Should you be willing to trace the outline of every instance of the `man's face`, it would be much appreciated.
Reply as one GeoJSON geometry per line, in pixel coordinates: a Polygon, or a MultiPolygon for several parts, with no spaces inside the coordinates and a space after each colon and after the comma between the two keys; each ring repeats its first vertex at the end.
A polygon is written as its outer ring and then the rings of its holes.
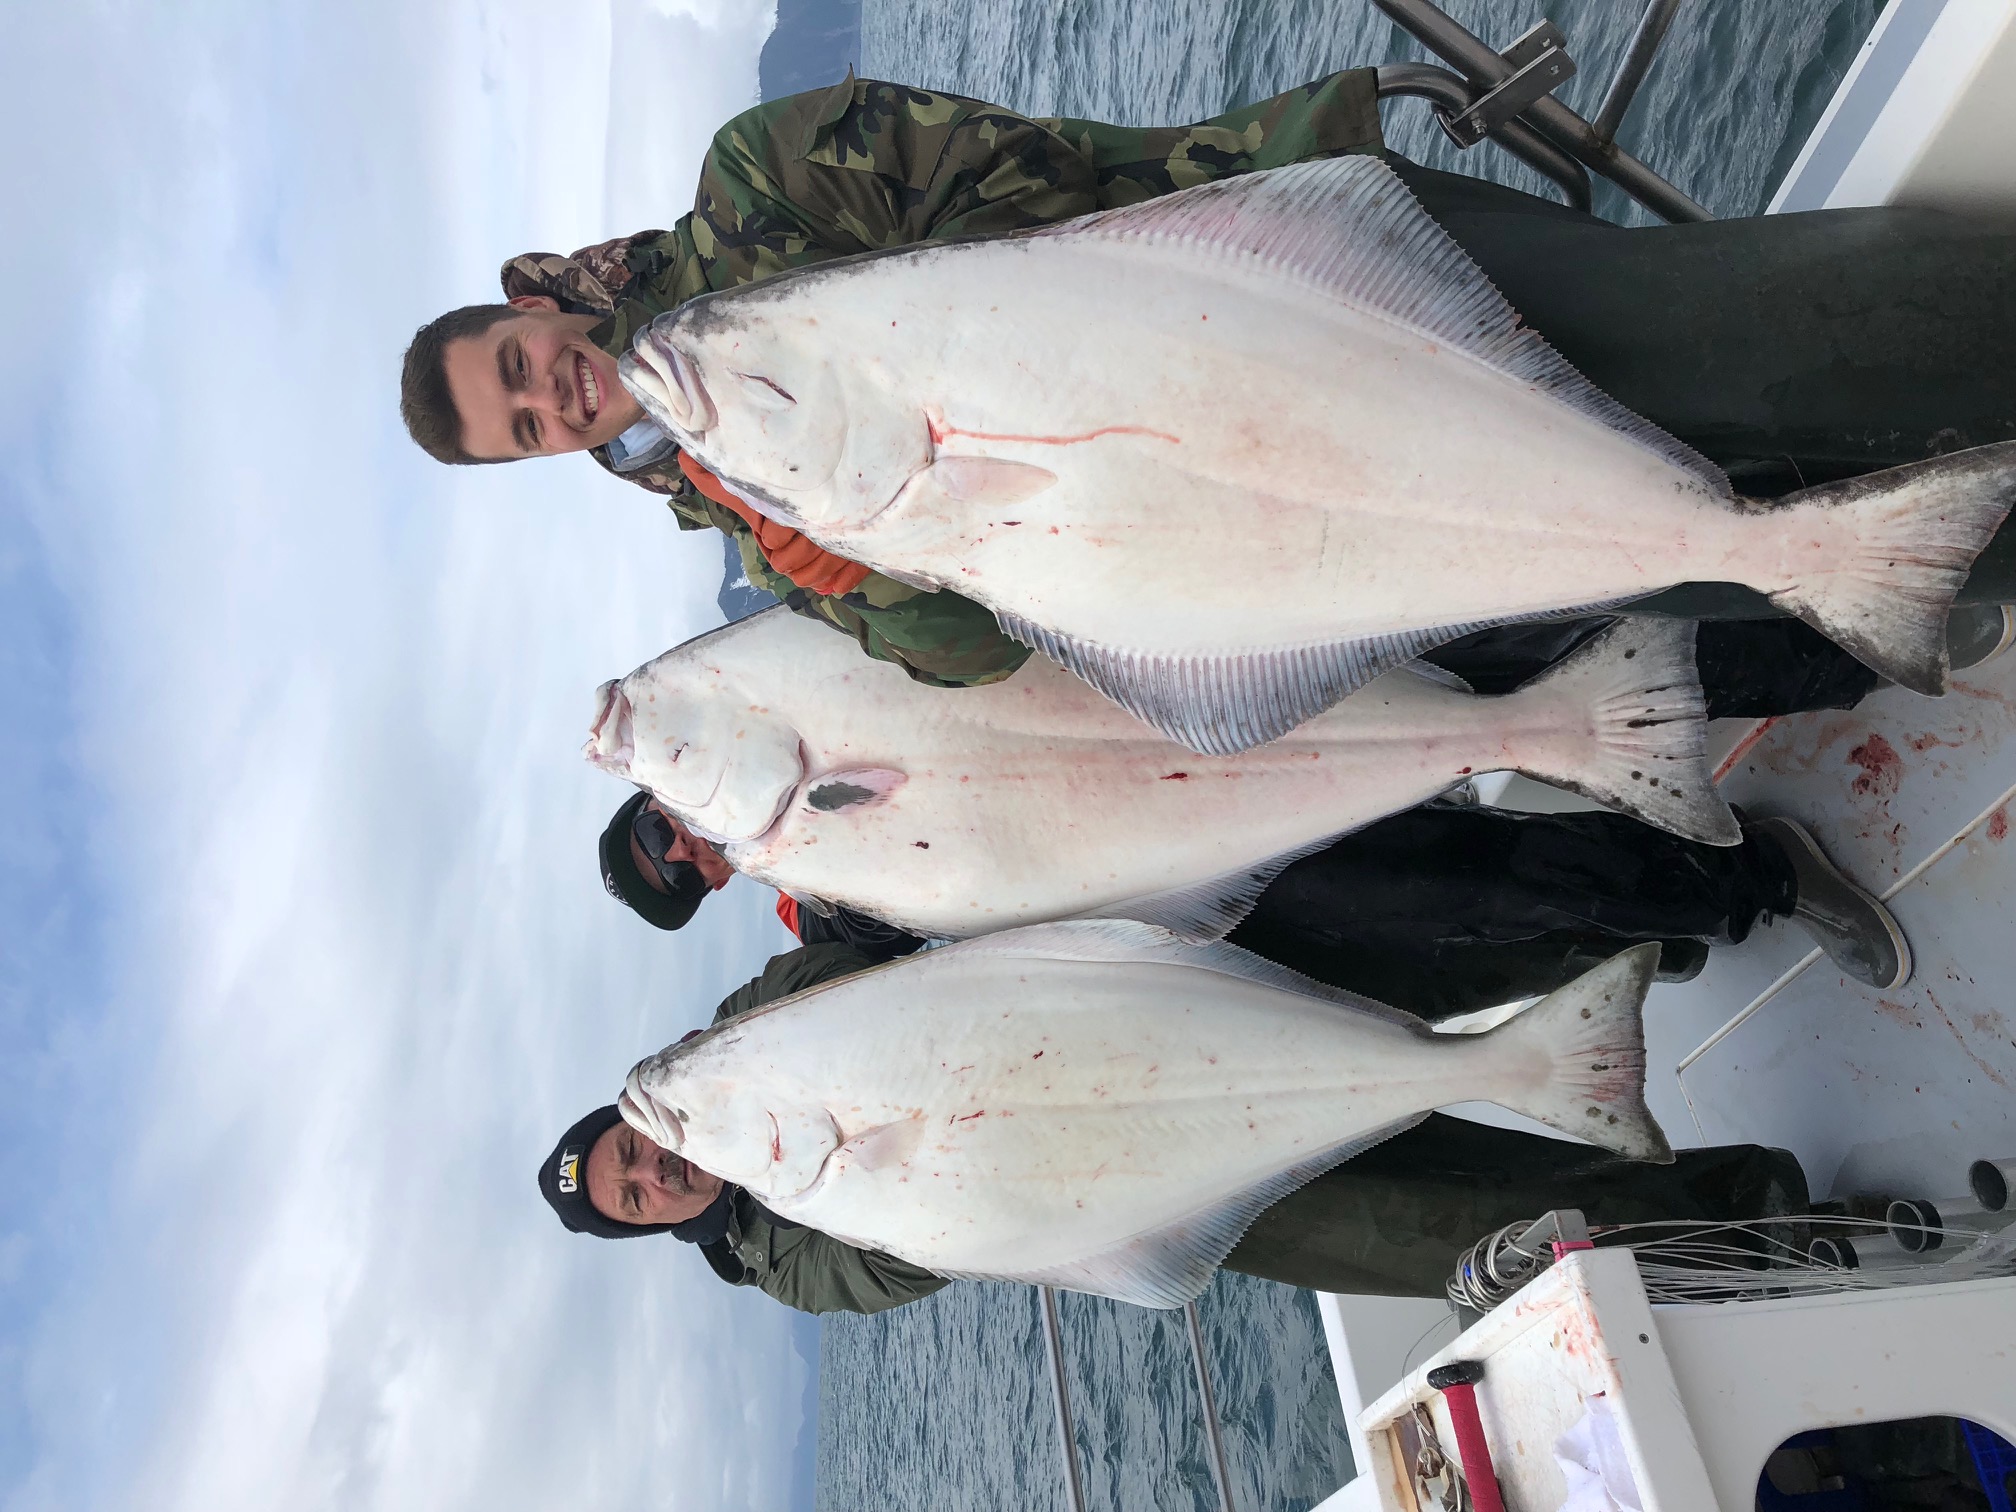
{"type": "MultiPolygon", "coordinates": [[[[710,889],[719,890],[733,875],[733,869],[712,846],[696,837],[679,821],[673,817],[654,800],[646,801],[643,811],[657,815],[673,831],[675,838],[665,849],[665,861],[688,861],[697,868],[710,889]]],[[[668,892],[656,867],[638,839],[634,827],[629,841],[632,860],[648,885],[661,892],[668,892]]]]}
{"type": "Polygon", "coordinates": [[[461,424],[463,449],[480,460],[509,460],[585,450],[609,442],[642,417],[642,410],[619,381],[615,361],[585,338],[599,318],[565,313],[547,296],[524,296],[510,301],[520,314],[501,320],[480,335],[449,342],[444,354],[444,372],[461,424]]]}
{"type": "Polygon", "coordinates": [[[620,1123],[605,1131],[591,1148],[586,1163],[586,1189],[592,1205],[605,1216],[623,1223],[642,1225],[680,1222],[697,1217],[721,1191],[722,1181],[661,1148],[628,1125],[620,1123]]]}

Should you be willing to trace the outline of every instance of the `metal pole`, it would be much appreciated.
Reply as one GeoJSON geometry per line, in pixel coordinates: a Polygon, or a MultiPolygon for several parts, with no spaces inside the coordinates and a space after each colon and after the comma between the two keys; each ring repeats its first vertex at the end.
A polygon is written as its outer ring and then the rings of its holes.
{"type": "MultiPolygon", "coordinates": [[[[1614,143],[1599,140],[1589,123],[1559,101],[1547,95],[1528,106],[1525,116],[1556,144],[1609,179],[1661,217],[1674,223],[1713,220],[1711,213],[1614,143]]],[[[1426,0],[1372,0],[1375,5],[1475,83],[1495,88],[1516,70],[1483,41],[1426,0]]]]}
{"type": "Polygon", "coordinates": [[[1198,1310],[1194,1301],[1186,1304],[1183,1310],[1201,1404],[1203,1423],[1220,1512],[1234,1512],[1230,1491],[1230,1478],[1213,1390],[1206,1361],[1205,1346],[1198,1310]]]}
{"type": "Polygon", "coordinates": [[[1061,1340],[1061,1333],[1055,1289],[1047,1286],[1037,1288],[1046,1355],[1050,1373],[1056,1422],[1065,1476],[1066,1504],[1070,1512],[1085,1512],[1086,1504],[1076,1447],[1061,1340]]]}
{"type": "Polygon", "coordinates": [[[1681,0],[1650,0],[1592,124],[1593,133],[1603,144],[1612,142],[1642,83],[1678,9],[1681,0]]]}
{"type": "MultiPolygon", "coordinates": [[[[1586,212],[1591,208],[1590,181],[1583,166],[1530,127],[1514,119],[1491,132],[1491,140],[1558,185],[1570,207],[1586,212]]],[[[1414,97],[1431,100],[1445,115],[1463,111],[1473,102],[1476,92],[1459,76],[1433,64],[1404,63],[1380,65],[1376,70],[1376,92],[1379,98],[1414,97]]]]}

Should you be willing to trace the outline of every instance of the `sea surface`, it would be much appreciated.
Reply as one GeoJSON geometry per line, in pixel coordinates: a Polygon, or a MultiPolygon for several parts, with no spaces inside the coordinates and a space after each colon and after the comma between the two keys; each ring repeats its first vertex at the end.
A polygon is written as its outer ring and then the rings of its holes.
{"type": "MultiPolygon", "coordinates": [[[[1196,121],[1344,66],[1428,57],[1365,0],[863,0],[860,73],[984,98],[1035,115],[1072,115],[1136,124],[1196,121]]],[[[927,1300],[874,1318],[829,1318],[822,1337],[817,1480],[820,1512],[1062,1512],[1066,1502],[1034,1293],[1025,1287],[961,1282],[927,1300]]],[[[1619,141],[1721,217],[1761,212],[1882,8],[1879,0],[1686,0],[1619,141]]],[[[1238,1512],[1304,1512],[1351,1476],[1349,1450],[1312,1294],[1223,1272],[1200,1302],[1238,1512]]],[[[1212,1512],[1216,1505],[1182,1318],[1067,1294],[1061,1304],[1080,1465],[1094,1512],[1212,1512]]],[[[1545,15],[1563,29],[1580,70],[1560,97],[1592,115],[1641,9],[1624,0],[1455,0],[1443,8],[1500,48],[1545,15]]],[[[1547,184],[1489,144],[1458,154],[1418,100],[1384,107],[1389,145],[1415,160],[1547,193],[1547,184]]],[[[1598,189],[1597,213],[1629,225],[1653,220],[1607,185],[1598,189]]]]}

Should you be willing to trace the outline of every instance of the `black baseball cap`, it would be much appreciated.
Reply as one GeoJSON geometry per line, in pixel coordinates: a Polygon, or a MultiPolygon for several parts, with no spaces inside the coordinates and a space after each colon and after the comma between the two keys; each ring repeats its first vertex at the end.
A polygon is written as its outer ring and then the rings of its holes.
{"type": "Polygon", "coordinates": [[[692,917],[712,889],[693,864],[681,863],[671,892],[661,892],[642,876],[631,854],[630,843],[635,820],[651,796],[641,790],[619,808],[600,837],[598,849],[604,886],[611,895],[656,928],[669,931],[682,928],[692,917]]]}
{"type": "MultiPolygon", "coordinates": [[[[616,1105],[610,1103],[584,1116],[568,1129],[538,1169],[539,1190],[567,1230],[610,1240],[668,1233],[685,1242],[704,1246],[717,1245],[726,1235],[737,1189],[725,1181],[711,1203],[698,1214],[676,1223],[634,1224],[607,1216],[591,1202],[586,1186],[586,1163],[597,1140],[623,1120],[616,1105]]],[[[755,1210],[778,1228],[794,1228],[799,1225],[777,1217],[758,1205],[755,1210]]],[[[709,1258],[719,1271],[722,1263],[709,1258]]]]}
{"type": "Polygon", "coordinates": [[[540,1167],[538,1177],[540,1191],[568,1231],[616,1239],[668,1232],[673,1224],[640,1225],[623,1222],[605,1215],[591,1203],[586,1184],[586,1166],[589,1152],[604,1133],[622,1121],[617,1105],[609,1104],[586,1115],[569,1128],[540,1167]]]}

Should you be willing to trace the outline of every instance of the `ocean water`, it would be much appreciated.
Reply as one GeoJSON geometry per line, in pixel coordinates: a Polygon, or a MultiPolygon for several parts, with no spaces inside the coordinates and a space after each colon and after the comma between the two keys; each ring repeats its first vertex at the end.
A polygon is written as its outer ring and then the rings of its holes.
{"type": "MultiPolygon", "coordinates": [[[[1342,67],[1427,56],[1365,0],[863,0],[859,72],[992,100],[1034,115],[1061,114],[1139,124],[1194,121],[1342,67]]],[[[1050,1512],[1065,1505],[1034,1293],[1023,1287],[961,1282],[922,1302],[873,1318],[829,1318],[822,1337],[817,1504],[822,1512],[1050,1512]]],[[[1721,217],[1760,212],[1875,20],[1880,0],[1688,0],[1619,136],[1621,143],[1721,217]]],[[[1351,1476],[1348,1445],[1312,1295],[1223,1272],[1200,1302],[1238,1512],[1304,1512],[1351,1476]]],[[[1079,1455],[1090,1507],[1102,1512],[1211,1512],[1216,1506],[1181,1317],[1066,1295],[1061,1306],[1079,1455]]],[[[1450,0],[1443,8],[1501,48],[1544,15],[1563,29],[1580,70],[1560,96],[1592,114],[1640,12],[1630,0],[1450,0]]],[[[1417,100],[1384,107],[1389,144],[1415,160],[1548,194],[1547,184],[1489,144],[1458,154],[1417,100]]],[[[1599,187],[1596,212],[1629,225],[1653,220],[1616,191],[1599,187]]]]}

